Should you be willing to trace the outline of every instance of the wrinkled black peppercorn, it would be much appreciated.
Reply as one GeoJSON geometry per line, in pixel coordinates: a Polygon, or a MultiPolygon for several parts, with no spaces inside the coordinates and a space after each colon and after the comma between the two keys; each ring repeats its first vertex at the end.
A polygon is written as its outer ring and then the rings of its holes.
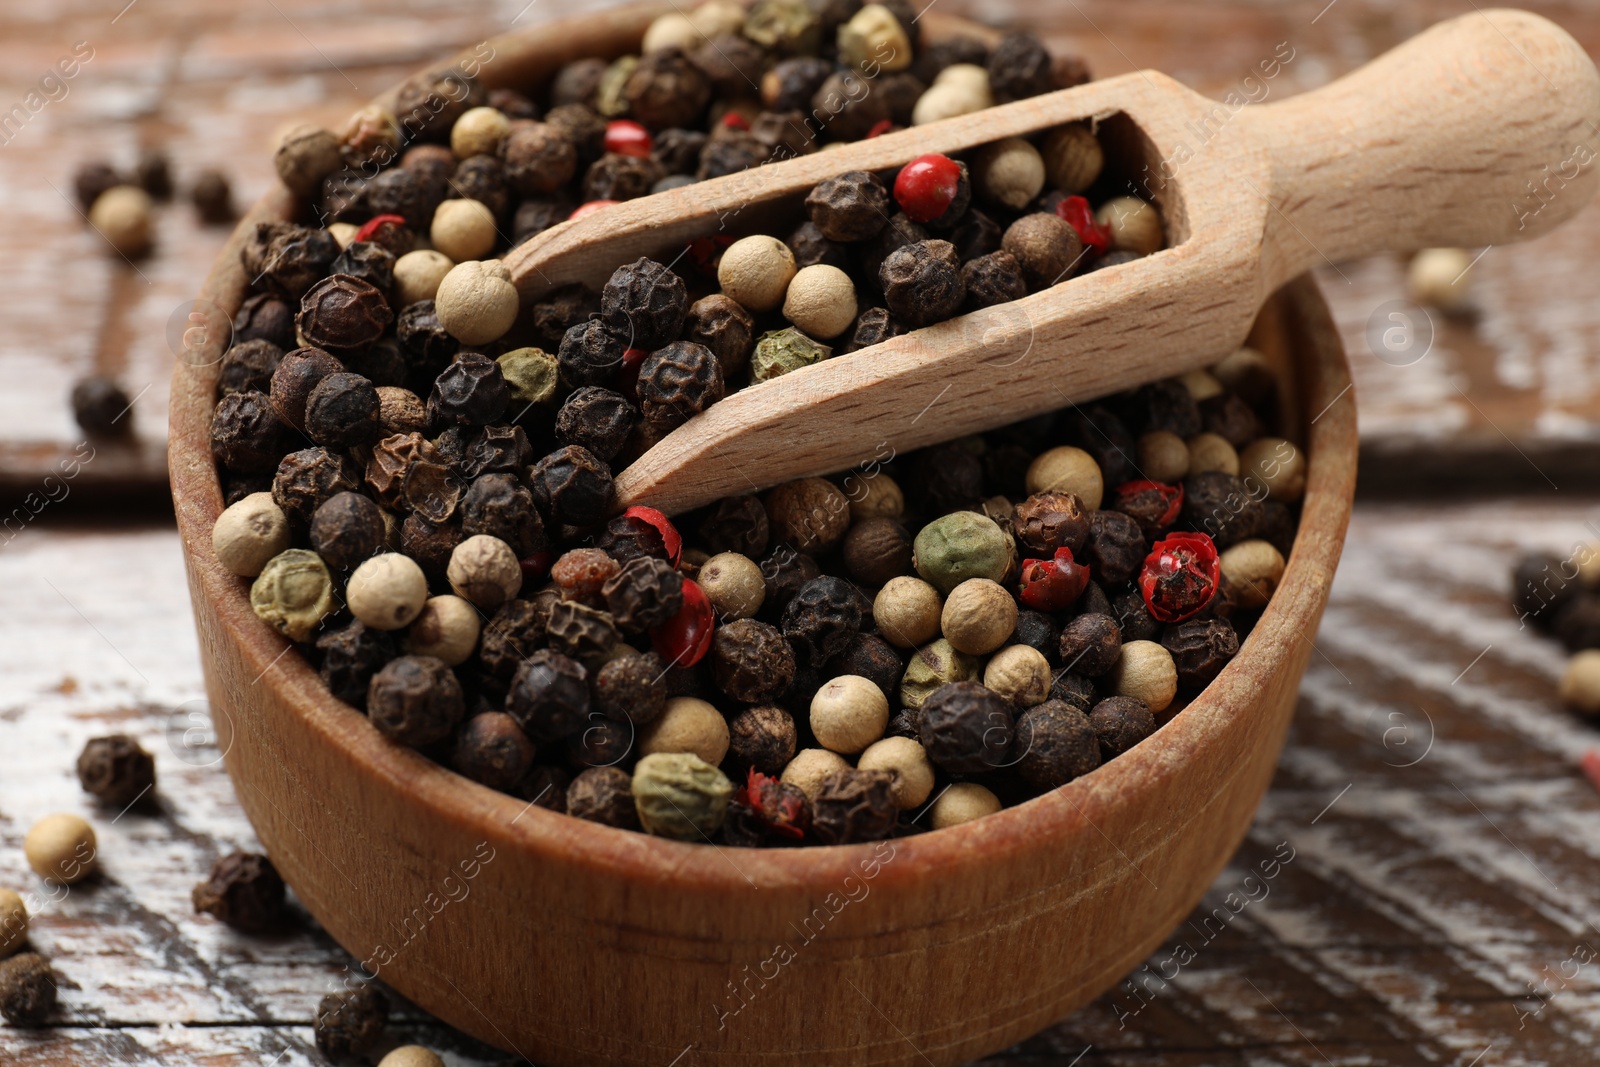
{"type": "Polygon", "coordinates": [[[605,385],[613,380],[622,364],[626,343],[624,339],[613,334],[599,318],[579,322],[568,329],[560,340],[557,357],[562,383],[569,388],[605,385]]]}
{"type": "Polygon", "coordinates": [[[1088,716],[1079,708],[1057,699],[1051,699],[1023,713],[1017,725],[1017,749],[1021,754],[1016,763],[1018,774],[1033,788],[1043,791],[1057,788],[1098,767],[1101,761],[1100,743],[1088,716]]]}
{"type": "Polygon", "coordinates": [[[544,644],[550,604],[554,602],[554,596],[540,599],[514,599],[503,604],[484,626],[480,637],[479,660],[488,675],[509,682],[521,663],[544,644]]]}
{"type": "Polygon", "coordinates": [[[566,812],[572,816],[623,829],[637,829],[639,824],[632,792],[632,778],[627,772],[613,766],[596,766],[588,769],[576,776],[568,787],[566,797],[566,812]]]}
{"type": "Polygon", "coordinates": [[[657,349],[677,339],[680,335],[688,308],[687,291],[683,279],[658,262],[644,257],[616,270],[606,284],[601,295],[601,318],[607,330],[622,342],[624,348],[657,349]]]}
{"type": "Polygon", "coordinates": [[[339,371],[322,378],[307,398],[304,418],[305,432],[318,444],[342,448],[373,443],[381,436],[380,401],[373,383],[362,375],[339,371]]]}
{"type": "Polygon", "coordinates": [[[460,353],[436,379],[427,402],[430,425],[438,429],[454,426],[484,426],[499,420],[510,402],[510,393],[499,364],[488,356],[473,352],[460,353]]]}
{"type": "Polygon", "coordinates": [[[862,311],[845,335],[846,339],[841,349],[842,353],[850,353],[879,344],[902,333],[903,329],[893,318],[886,308],[872,307],[862,311]]]}
{"type": "Polygon", "coordinates": [[[1060,632],[1052,618],[1043,612],[1024,609],[1020,611],[1012,637],[1015,642],[1031,647],[1043,654],[1053,664],[1059,663],[1059,644],[1060,632]]]}
{"type": "Polygon", "coordinates": [[[356,351],[378,341],[395,319],[384,292],[369,282],[349,275],[335,274],[316,283],[304,294],[296,320],[297,330],[307,343],[332,353],[356,351]]]}
{"type": "Polygon", "coordinates": [[[754,769],[766,775],[778,775],[794,757],[797,750],[797,730],[793,717],[782,708],[774,705],[761,705],[748,708],[734,717],[729,724],[730,740],[729,755],[739,767],[754,769]]]}
{"type": "Polygon", "coordinates": [[[57,998],[56,976],[49,962],[37,952],[26,951],[0,962],[0,1015],[16,1027],[35,1027],[43,1025],[55,1009],[57,998]]]}
{"type": "Polygon", "coordinates": [[[640,366],[637,390],[645,419],[657,430],[670,430],[722,399],[725,393],[725,385],[720,362],[708,347],[692,342],[681,341],[671,343],[651,353],[640,366]]]}
{"type": "Polygon", "coordinates": [[[632,752],[636,732],[631,723],[607,718],[592,711],[585,729],[568,736],[566,747],[568,761],[571,766],[588,768],[615,767],[625,762],[632,752]]]}
{"type": "Polygon", "coordinates": [[[575,143],[557,123],[557,110],[550,113],[544,123],[519,124],[510,131],[499,147],[505,181],[516,192],[526,197],[547,196],[560,190],[576,174],[579,158],[575,143]]]}
{"type": "Polygon", "coordinates": [[[652,652],[638,655],[624,655],[610,660],[597,672],[594,684],[594,697],[598,711],[609,718],[641,725],[654,721],[664,708],[667,696],[663,683],[666,666],[659,656],[652,652]]]}
{"type": "Polygon", "coordinates": [[[153,758],[130,736],[118,734],[90,739],[79,755],[76,766],[79,781],[83,789],[109,805],[121,808],[133,804],[155,788],[155,768],[153,758]]]}
{"type": "Polygon", "coordinates": [[[127,395],[115,381],[103,376],[89,376],[76,382],[71,393],[71,405],[75,421],[89,435],[103,437],[125,436],[132,431],[132,419],[127,416],[132,404],[127,395]]]}
{"type": "Polygon", "coordinates": [[[614,487],[609,466],[586,449],[579,446],[568,445],[544,457],[528,471],[528,483],[540,508],[557,522],[575,526],[593,526],[603,521],[611,509],[614,498],[614,487]]]}
{"type": "Polygon", "coordinates": [[[844,579],[832,576],[818,576],[802,584],[782,610],[782,633],[815,665],[820,665],[843,651],[860,628],[862,621],[862,598],[853,585],[844,579]]]}
{"type": "Polygon", "coordinates": [[[223,396],[246,391],[267,392],[270,388],[272,377],[283,355],[282,349],[271,341],[257,338],[236,343],[224,355],[220,370],[218,386],[219,395],[223,396]]]}
{"type": "Polygon", "coordinates": [[[304,430],[305,407],[313,390],[325,377],[346,370],[341,362],[328,353],[316,348],[299,348],[288,353],[281,358],[272,375],[270,393],[273,411],[283,423],[297,430],[304,430]]]}
{"type": "Polygon", "coordinates": [[[669,562],[653,557],[644,557],[630,561],[605,583],[602,592],[608,609],[618,625],[624,632],[639,633],[664,624],[677,614],[683,604],[683,578],[669,562]]]}
{"type": "Polygon", "coordinates": [[[322,656],[320,676],[333,696],[359,709],[365,709],[372,677],[386,664],[396,656],[398,651],[394,636],[390,633],[369,628],[359,621],[353,621],[347,625],[319,637],[315,645],[322,656]]]}
{"type": "Polygon", "coordinates": [[[1103,762],[1126,752],[1155,732],[1155,721],[1152,711],[1144,701],[1134,697],[1116,696],[1100,701],[1090,713],[1089,720],[1098,740],[1103,762]]]}
{"type": "Polygon", "coordinates": [[[206,881],[195,885],[191,895],[195,912],[209,914],[231,927],[247,933],[260,933],[271,929],[281,920],[286,894],[285,884],[268,857],[261,854],[236,851],[216,860],[206,881]]]}
{"type": "Polygon", "coordinates": [[[684,339],[707,347],[716,357],[725,378],[735,375],[747,365],[754,343],[754,320],[744,308],[732,299],[719,293],[702,298],[691,305],[684,324],[684,339]]]}
{"type": "Polygon", "coordinates": [[[699,526],[699,535],[707,551],[712,554],[735,552],[756,560],[767,549],[770,533],[769,519],[765,508],[757,497],[748,495],[723,498],[699,526]]]}
{"type": "Polygon", "coordinates": [[[461,343],[445,330],[438,320],[435,301],[430,299],[413,303],[403,309],[396,323],[396,334],[404,357],[411,372],[410,382],[419,389],[425,386],[429,387],[459,351],[461,343]]]}
{"type": "Polygon", "coordinates": [[[331,268],[335,275],[346,275],[366,282],[384,293],[388,293],[393,286],[393,270],[395,255],[382,245],[372,241],[355,241],[346,247],[335,260],[331,268]]]}
{"type": "Polygon", "coordinates": [[[314,1039],[319,1050],[335,1061],[365,1054],[375,1047],[382,1037],[388,1021],[388,1001],[384,994],[373,985],[362,985],[357,990],[336,992],[323,997],[317,1008],[314,1021],[314,1039]]]}
{"type": "Polygon", "coordinates": [[[828,670],[833,673],[859,675],[875,683],[892,705],[906,665],[899,652],[876,634],[857,634],[844,651],[827,664],[828,670]]]}
{"type": "Polygon", "coordinates": [[[1208,534],[1220,550],[1257,535],[1264,517],[1264,511],[1259,493],[1253,494],[1240,479],[1222,472],[1206,472],[1189,477],[1184,484],[1185,496],[1182,513],[1183,522],[1191,529],[1208,534]]]}
{"type": "Polygon", "coordinates": [[[1160,629],[1160,624],[1150,615],[1141,593],[1132,592],[1119,595],[1112,600],[1112,615],[1116,620],[1124,641],[1154,640],[1160,629]]]}
{"type": "Polygon", "coordinates": [[[508,694],[506,709],[537,745],[560,741],[583,728],[588,720],[590,697],[587,681],[588,673],[580,663],[570,657],[549,649],[539,649],[526,657],[517,669],[508,694]]]}
{"type": "Polygon", "coordinates": [[[1053,677],[1049,700],[1063,702],[1087,715],[1099,698],[1094,682],[1085,676],[1063,668],[1053,677]]]}
{"type": "Polygon", "coordinates": [[[920,327],[949,318],[957,313],[965,296],[959,260],[952,244],[939,240],[926,240],[907,244],[886,256],[878,275],[888,309],[898,319],[913,327],[920,327]]]}
{"type": "Polygon", "coordinates": [[[597,666],[604,660],[621,638],[615,621],[608,611],[600,610],[575,601],[562,600],[551,607],[546,634],[550,647],[583,663],[597,666]]]}
{"type": "Polygon", "coordinates": [[[1095,511],[1091,518],[1089,535],[1084,546],[1083,559],[1103,582],[1115,585],[1129,581],[1140,569],[1148,550],[1143,533],[1137,522],[1122,513],[1108,510],[1095,511]]]}
{"type": "Polygon", "coordinates": [[[446,521],[436,523],[419,514],[408,515],[401,527],[401,547],[403,552],[414,559],[422,568],[430,583],[436,586],[445,584],[448,564],[455,547],[464,539],[459,523],[446,521]]]}
{"type": "Polygon", "coordinates": [[[1142,432],[1168,431],[1186,440],[1201,432],[1202,426],[1199,408],[1191,393],[1182,383],[1174,379],[1165,379],[1139,387],[1132,396],[1129,406],[1129,414],[1142,428],[1142,432]]]}
{"type": "Polygon", "coordinates": [[[312,547],[331,569],[343,571],[351,570],[383,547],[386,532],[383,513],[375,502],[360,493],[346,491],[334,495],[316,509],[311,522],[310,535],[312,547]]]}
{"type": "Polygon", "coordinates": [[[1186,690],[1196,691],[1209,685],[1239,650],[1239,637],[1227,619],[1214,618],[1188,621],[1168,628],[1160,641],[1172,656],[1177,670],[1179,685],[1186,690]]]}
{"type": "Polygon", "coordinates": [[[464,694],[456,677],[443,662],[432,657],[407,655],[392,660],[374,675],[369,686],[367,709],[369,718],[386,736],[402,744],[419,747],[441,741],[449,736],[465,714],[464,694]]]}
{"type": "Polygon", "coordinates": [[[653,158],[642,158],[614,153],[607,153],[589,166],[582,183],[584,201],[604,200],[623,201],[647,195],[654,184],[665,176],[665,169],[653,158]]]}
{"type": "Polygon", "coordinates": [[[1099,677],[1112,669],[1120,656],[1122,637],[1116,620],[1108,615],[1088,613],[1079,615],[1067,623],[1062,632],[1059,645],[1061,663],[1065,669],[1089,677],[1099,677]]]}
{"type": "Polygon", "coordinates": [[[1011,705],[1005,698],[976,682],[956,681],[942,685],[926,698],[921,707],[920,739],[934,765],[952,773],[976,773],[1006,765],[1012,747],[1015,728],[1011,705]]]}
{"type": "Polygon", "coordinates": [[[326,276],[340,249],[335,239],[326,229],[301,227],[285,223],[263,223],[258,225],[256,242],[247,245],[241,254],[244,265],[253,285],[285,300],[297,303],[312,285],[326,276]]]}
{"type": "Polygon", "coordinates": [[[1036,33],[1020,30],[1006,34],[994,48],[987,62],[991,89],[996,103],[1005,103],[1047,93],[1055,89],[1052,57],[1036,33]]]}
{"type": "Polygon", "coordinates": [[[961,267],[961,277],[965,292],[966,307],[970,310],[1001,304],[1020,299],[1027,295],[1027,285],[1021,265],[1011,252],[997,251],[968,261],[961,267]]]}
{"type": "Polygon", "coordinates": [[[473,716],[457,730],[450,759],[452,769],[472,780],[504,792],[512,792],[527,774],[533,763],[536,753],[535,747],[510,715],[497,711],[486,711],[473,716]]]}
{"type": "Polygon", "coordinates": [[[317,508],[340,492],[358,492],[361,484],[361,470],[346,455],[319,446],[294,452],[283,457],[277,468],[272,487],[273,500],[289,517],[305,527],[309,526],[317,508]]]}
{"type": "Polygon", "coordinates": [[[846,769],[834,772],[824,777],[812,802],[812,827],[821,843],[830,845],[879,840],[887,837],[893,832],[899,812],[893,798],[894,775],[886,771],[846,769]]]}
{"type": "Polygon", "coordinates": [[[751,619],[742,619],[720,626],[715,630],[709,655],[717,687],[735,700],[748,704],[770,701],[785,692],[794,681],[796,663],[794,651],[777,627],[751,619]]]}
{"type": "Polygon", "coordinates": [[[599,458],[609,462],[623,449],[638,417],[638,411],[621,394],[596,386],[584,386],[570,394],[557,413],[555,427],[556,438],[563,443],[582,446],[599,458]]]}
{"type": "Polygon", "coordinates": [[[869,239],[881,232],[889,217],[890,203],[888,191],[878,175],[865,171],[849,171],[824,180],[812,189],[805,199],[805,206],[810,220],[824,237],[831,241],[852,242],[869,239]]]}
{"type": "Polygon", "coordinates": [[[260,339],[270,342],[283,351],[295,346],[294,321],[294,309],[285,301],[270,294],[256,293],[246,298],[235,315],[232,324],[234,344],[260,339]]]}

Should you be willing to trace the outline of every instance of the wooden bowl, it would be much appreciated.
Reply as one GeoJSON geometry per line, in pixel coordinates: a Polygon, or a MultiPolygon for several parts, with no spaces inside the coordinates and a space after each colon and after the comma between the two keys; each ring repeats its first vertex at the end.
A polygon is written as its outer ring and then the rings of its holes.
{"type": "MultiPolygon", "coordinates": [[[[221,343],[176,370],[171,411],[171,476],[214,723],[241,801],[270,855],[303,904],[365,969],[429,1012],[486,1041],[545,1065],[956,1064],[1014,1044],[1098,995],[1144,959],[1196,904],[1241,840],[1273,773],[1341,547],[1351,504],[1357,445],[1348,367],[1316,285],[1302,277],[1271,299],[1252,339],[1281,368],[1288,436],[1303,443],[1310,462],[1302,522],[1282,585],[1237,657],[1204,693],[1136,749],[1055,792],[966,825],[881,844],[794,850],[736,850],[683,844],[578,821],[489,790],[383,738],[359,712],[331,698],[310,666],[251,613],[246,584],[216,563],[209,534],[223,504],[208,438],[221,343]]],[[[622,9],[500,38],[482,78],[492,85],[537,81],[570,55],[615,55],[634,47],[658,7],[622,9]]],[[[231,316],[247,284],[237,259],[244,234],[259,220],[289,217],[293,205],[282,190],[255,206],[213,268],[203,297],[231,316]]],[[[934,37],[961,25],[932,13],[926,21],[934,37]]]]}

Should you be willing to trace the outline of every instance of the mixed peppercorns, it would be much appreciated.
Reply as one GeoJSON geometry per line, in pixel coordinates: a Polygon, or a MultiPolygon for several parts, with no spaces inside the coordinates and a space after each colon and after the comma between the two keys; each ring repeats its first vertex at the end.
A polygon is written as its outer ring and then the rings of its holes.
{"type": "MultiPolygon", "coordinates": [[[[1216,368],[830,477],[806,478],[671,519],[648,507],[617,508],[613,476],[657,440],[733,391],[1162,247],[1155,206],[1120,196],[1092,125],[1075,125],[949,157],[928,155],[893,173],[842,172],[811,190],[793,233],[698,240],[670,267],[647,258],[619,267],[599,294],[571,285],[523,307],[496,253],[576,213],[804,151],[1081,82],[1081,63],[1053,60],[1030,34],[922,48],[899,6],[712,3],[652,25],[644,55],[570,63],[541,100],[472,85],[430,122],[365,109],[342,134],[302,128],[279,148],[278,172],[319,224],[264,223],[241,252],[253,282],[223,362],[212,435],[227,504],[213,538],[218,562],[247,580],[256,614],[301,647],[336,697],[365,712],[379,730],[483,784],[582,819],[682,840],[744,846],[847,843],[957,824],[1064,784],[1134,747],[1223,669],[1282,577],[1306,469],[1293,444],[1267,435],[1273,381],[1261,359],[1241,353],[1216,368]]],[[[216,909],[246,884],[223,871],[216,909]]],[[[401,101],[434,93],[424,78],[401,101]]]]}

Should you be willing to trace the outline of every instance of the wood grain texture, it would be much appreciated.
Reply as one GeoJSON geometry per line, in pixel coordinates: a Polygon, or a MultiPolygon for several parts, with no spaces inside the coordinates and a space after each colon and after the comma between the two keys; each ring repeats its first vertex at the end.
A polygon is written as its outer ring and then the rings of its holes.
{"type": "MultiPolygon", "coordinates": [[[[1570,979],[1554,978],[1581,943],[1600,949],[1600,798],[1573,766],[1600,733],[1554,706],[1563,655],[1543,637],[1520,629],[1505,607],[1508,557],[1531,548],[1563,553],[1594,534],[1595,497],[1557,502],[1357,506],[1283,756],[1247,838],[1194,913],[1107,995],[982,1063],[989,1067],[1080,1064],[1110,1067],[1392,1067],[1436,1065],[1492,1067],[1587,1064],[1600,1037],[1600,974],[1591,963],[1570,979]],[[1286,841],[1295,855],[1271,880],[1261,874],[1286,841]]],[[[274,938],[243,937],[189,911],[187,892],[217,854],[256,841],[214,747],[183,744],[191,702],[205,699],[175,531],[52,528],[47,519],[0,553],[0,584],[28,606],[28,625],[0,647],[0,884],[43,893],[21,860],[20,839],[33,818],[52,810],[78,811],[96,823],[106,876],[36,916],[32,939],[63,975],[62,1010],[53,1029],[31,1034],[0,1026],[0,1061],[20,1067],[266,1067],[325,1067],[311,1047],[310,1012],[354,962],[308,917],[274,938]],[[80,792],[69,768],[84,739],[120,729],[135,734],[157,756],[163,803],[155,812],[102,810],[80,792]]],[[[500,1067],[514,1061],[402,1005],[394,1037],[440,1047],[451,1067],[500,1067]]]]}

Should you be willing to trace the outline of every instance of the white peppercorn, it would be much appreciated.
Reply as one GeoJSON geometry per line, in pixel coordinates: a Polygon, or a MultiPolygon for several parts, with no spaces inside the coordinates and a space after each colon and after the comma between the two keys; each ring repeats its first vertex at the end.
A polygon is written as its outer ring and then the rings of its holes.
{"type": "Polygon", "coordinates": [[[1160,251],[1165,241],[1161,218],[1155,207],[1147,202],[1133,197],[1118,197],[1107,201],[1096,211],[1096,222],[1111,229],[1111,249],[1145,255],[1160,251]]]}
{"type": "Polygon", "coordinates": [[[888,771],[894,778],[892,789],[896,806],[903,810],[914,809],[926,801],[935,784],[935,772],[924,748],[917,740],[908,737],[890,736],[877,741],[864,750],[858,760],[858,769],[888,771]]]}
{"type": "Polygon", "coordinates": [[[223,567],[236,575],[255,578],[271,559],[290,547],[292,536],[286,515],[273,501],[270,491],[250,494],[227,508],[218,519],[213,529],[212,542],[214,554],[223,567]]]}
{"type": "Polygon", "coordinates": [[[851,522],[860,522],[874,518],[900,518],[905,512],[904,494],[897,482],[888,474],[880,471],[863,475],[853,475],[847,480],[845,488],[850,502],[851,522]]]}
{"type": "Polygon", "coordinates": [[[750,311],[765,312],[775,310],[783,303],[789,284],[797,272],[794,256],[786,244],[774,237],[763,235],[753,235],[737,241],[726,249],[718,265],[718,282],[725,295],[750,311]]]}
{"type": "Polygon", "coordinates": [[[72,885],[91,874],[97,866],[97,844],[95,832],[88,822],[79,816],[67,813],[55,813],[40,819],[28,832],[24,841],[24,853],[30,867],[39,877],[58,885],[72,885]]]}
{"type": "Polygon", "coordinates": [[[799,270],[789,283],[783,303],[783,315],[801,331],[812,338],[828,340],[844,332],[854,320],[858,308],[854,284],[843,270],[827,264],[816,264],[799,270]]]}
{"type": "Polygon", "coordinates": [[[818,748],[800,750],[784,769],[780,777],[781,781],[800,789],[810,799],[816,799],[824,779],[838,771],[851,769],[848,763],[842,756],[830,750],[818,748]]]}
{"type": "Polygon", "coordinates": [[[1099,509],[1104,494],[1104,480],[1098,464],[1088,452],[1071,446],[1060,446],[1046,451],[1034,459],[1026,473],[1025,482],[1028,493],[1052,492],[1069,493],[1079,498],[1085,509],[1091,511],[1099,509]]]}
{"type": "Polygon", "coordinates": [[[1198,369],[1186,372],[1178,376],[1178,380],[1185,388],[1196,403],[1209,399],[1225,392],[1224,386],[1210,371],[1198,369]]]}
{"type": "Polygon", "coordinates": [[[475,107],[464,112],[451,128],[450,139],[451,149],[457,159],[463,160],[479,155],[495,155],[501,142],[510,131],[510,120],[505,114],[493,107],[475,107]]]}
{"type": "Polygon", "coordinates": [[[980,197],[1015,211],[1023,210],[1042,190],[1045,180],[1045,166],[1038,150],[1029,142],[1020,138],[1012,137],[987,145],[976,154],[972,166],[973,188],[980,197]]]}
{"type": "Polygon", "coordinates": [[[677,12],[669,12],[658,17],[648,26],[641,41],[640,52],[645,55],[670,49],[688,51],[702,42],[702,36],[688,16],[677,12]]]}
{"type": "Polygon", "coordinates": [[[430,229],[430,238],[436,249],[458,263],[478,259],[493,250],[497,236],[494,215],[486,205],[476,200],[460,198],[442,201],[435,212],[430,229]]]}
{"type": "Polygon", "coordinates": [[[638,740],[638,751],[645,755],[661,753],[690,753],[714,766],[719,765],[726,754],[730,743],[730,732],[726,721],[718,710],[708,702],[694,697],[677,697],[668,701],[662,714],[641,730],[638,740]]]}
{"type": "Polygon", "coordinates": [[[321,621],[333,608],[332,580],[326,565],[316,553],[302,549],[288,549],[269,560],[253,583],[250,594],[252,608],[258,617],[291,640],[305,641],[314,633],[321,621]]]}
{"type": "Polygon", "coordinates": [[[28,914],[24,901],[15,891],[5,888],[0,888],[0,959],[4,959],[15,953],[27,941],[28,931],[28,914]]]}
{"type": "Polygon", "coordinates": [[[419,1045],[409,1045],[396,1048],[385,1055],[379,1062],[378,1067],[445,1067],[443,1060],[431,1050],[419,1045]]]}
{"type": "Polygon", "coordinates": [[[829,750],[843,754],[858,753],[883,736],[889,717],[888,702],[881,689],[869,679],[855,675],[841,675],[826,682],[813,697],[810,708],[810,725],[819,743],[829,750]]]}
{"type": "Polygon", "coordinates": [[[1588,649],[1576,653],[1567,664],[1560,682],[1559,691],[1560,699],[1567,708],[1579,714],[1589,717],[1600,717],[1600,650],[1588,649]]]}
{"type": "Polygon", "coordinates": [[[154,205],[148,194],[134,186],[120,185],[108,189],[97,198],[89,212],[89,222],[117,252],[130,258],[136,258],[149,250],[152,238],[154,205]]]}
{"type": "Polygon", "coordinates": [[[1407,287],[1412,300],[1421,305],[1435,307],[1446,312],[1460,311],[1468,302],[1469,289],[1467,274],[1472,264],[1471,254],[1460,248],[1432,248],[1420,251],[1412,259],[1407,270],[1407,287]]]}
{"type": "Polygon", "coordinates": [[[360,228],[353,223],[335,222],[326,227],[327,231],[334,239],[341,250],[345,249],[354,242],[355,237],[359,234],[360,228]]]}
{"type": "Polygon", "coordinates": [[[1036,706],[1048,699],[1053,678],[1052,669],[1046,657],[1036,649],[1024,644],[1015,644],[1002,649],[993,656],[985,668],[983,683],[985,687],[1003,696],[1019,709],[1036,706]]]}
{"type": "Polygon", "coordinates": [[[758,564],[746,556],[736,552],[724,552],[712,557],[704,563],[695,579],[718,615],[727,622],[753,617],[760,609],[765,599],[766,591],[765,580],[758,564]]]}
{"type": "Polygon", "coordinates": [[[407,555],[390,552],[373,556],[359,565],[349,579],[346,590],[347,603],[353,615],[370,628],[385,631],[399,630],[411,624],[421,612],[428,599],[427,580],[420,566],[407,555]]]}
{"type": "Polygon", "coordinates": [[[396,304],[403,308],[419,301],[434,299],[441,283],[455,264],[443,253],[430,249],[407,252],[396,260],[393,269],[394,289],[396,304]]]}
{"type": "Polygon", "coordinates": [[[880,590],[873,603],[874,621],[881,635],[891,644],[901,648],[915,648],[939,637],[943,607],[942,599],[934,586],[918,577],[901,576],[892,579],[880,590]]]}
{"type": "Polygon", "coordinates": [[[1077,194],[1088,188],[1099,177],[1105,161],[1104,151],[1099,140],[1088,126],[1080,123],[1072,123],[1055,128],[1044,138],[1040,153],[1045,166],[1046,178],[1051,188],[1070,194],[1077,194]]]}
{"type": "Polygon", "coordinates": [[[1222,552],[1219,561],[1222,574],[1239,607],[1248,610],[1265,607],[1280,582],[1285,568],[1285,560],[1276,547],[1264,540],[1252,539],[1239,542],[1222,552]]]}
{"type": "Polygon", "coordinates": [[[894,72],[906,69],[913,61],[913,49],[906,30],[888,8],[879,4],[866,4],[837,30],[837,43],[840,62],[864,71],[874,67],[881,71],[894,72]]]}
{"type": "Polygon", "coordinates": [[[1135,697],[1145,702],[1153,712],[1161,712],[1170,705],[1177,693],[1177,670],[1170,652],[1160,644],[1146,639],[1122,643],[1118,661],[1106,678],[1114,695],[1135,697]]]}
{"type": "Polygon", "coordinates": [[[985,655],[1002,646],[1014,631],[1018,613],[1016,601],[1002,585],[988,578],[971,578],[960,583],[951,591],[943,606],[941,617],[942,636],[958,651],[970,655],[985,655]]]}
{"type": "Polygon", "coordinates": [[[1245,346],[1238,349],[1213,366],[1210,370],[1212,375],[1228,390],[1238,395],[1252,405],[1260,406],[1267,402],[1276,390],[1276,375],[1266,357],[1256,349],[1245,346]]]}
{"type": "Polygon", "coordinates": [[[913,125],[919,125],[980,111],[993,105],[993,97],[987,69],[971,64],[952,64],[941,72],[930,87],[921,94],[913,108],[911,119],[913,125]]]}
{"type": "Polygon", "coordinates": [[[999,811],[1002,807],[1001,802],[992,791],[981,785],[969,782],[958,782],[945,789],[935,800],[929,816],[933,829],[941,829],[965,823],[999,811]]]}
{"type": "Polygon", "coordinates": [[[1187,445],[1189,460],[1187,475],[1191,476],[1212,472],[1220,472],[1236,477],[1240,474],[1240,458],[1232,444],[1218,434],[1203,432],[1189,439],[1187,445]]]}
{"type": "Polygon", "coordinates": [[[318,192],[324,179],[342,166],[339,140],[332,132],[314,125],[300,125],[289,131],[282,140],[274,155],[274,165],[280,179],[286,187],[299,196],[309,199],[318,192]]]}
{"type": "Polygon", "coordinates": [[[1286,439],[1275,437],[1263,437],[1246,446],[1239,456],[1240,476],[1248,481],[1253,478],[1266,487],[1268,499],[1290,504],[1303,496],[1306,482],[1306,462],[1303,452],[1286,439]]]}
{"type": "Polygon", "coordinates": [[[446,578],[455,593],[486,611],[495,611],[505,602],[516,597],[522,586],[522,571],[515,553],[503,540],[486,534],[478,534],[466,538],[453,549],[447,569],[446,578]]]}
{"type": "Polygon", "coordinates": [[[519,296],[505,264],[501,260],[469,261],[454,266],[440,282],[435,297],[435,312],[441,325],[456,339],[467,345],[487,344],[503,336],[515,322],[520,306],[519,296]]]}
{"type": "Polygon", "coordinates": [[[411,625],[405,641],[405,651],[410,654],[437,658],[449,666],[457,666],[472,656],[480,634],[481,624],[478,610],[469,602],[452,594],[430,597],[411,625]]]}
{"type": "Polygon", "coordinates": [[[1156,430],[1141,436],[1137,443],[1137,469],[1148,479],[1167,484],[1175,484],[1183,479],[1189,473],[1190,461],[1188,446],[1181,437],[1167,430],[1156,430]]]}

